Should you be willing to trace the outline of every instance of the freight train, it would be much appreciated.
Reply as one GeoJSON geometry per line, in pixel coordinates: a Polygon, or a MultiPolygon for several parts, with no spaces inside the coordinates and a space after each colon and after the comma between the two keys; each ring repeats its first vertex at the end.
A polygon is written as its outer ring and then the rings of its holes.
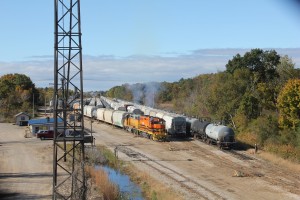
{"type": "Polygon", "coordinates": [[[94,104],[84,106],[84,115],[88,117],[93,118],[106,123],[114,125],[136,134],[141,135],[154,140],[165,140],[169,137],[187,137],[192,136],[195,138],[210,144],[216,144],[221,148],[232,148],[235,143],[234,131],[229,127],[220,124],[212,123],[208,121],[195,118],[191,118],[149,107],[131,103],[116,99],[112,100],[101,96],[102,105],[94,106],[94,104]],[[105,106],[110,108],[104,108],[105,106]]]}
{"type": "MultiPolygon", "coordinates": [[[[168,133],[168,135],[183,136],[189,137],[193,136],[196,139],[206,142],[210,144],[215,144],[222,148],[231,148],[236,144],[235,140],[234,131],[230,127],[226,126],[216,123],[211,123],[209,118],[200,119],[187,117],[176,114],[145,106],[144,105],[134,104],[134,106],[142,110],[146,114],[151,116],[155,116],[166,120],[166,130],[168,133]],[[168,120],[169,117],[172,117],[172,121],[168,120]],[[168,130],[171,126],[173,128],[168,130]]],[[[120,103],[127,104],[131,102],[122,101],[122,100],[114,99],[120,103]]]]}
{"type": "Polygon", "coordinates": [[[132,133],[154,140],[167,140],[167,135],[165,131],[165,121],[162,119],[156,117],[152,117],[148,115],[144,115],[131,113],[121,110],[116,110],[99,107],[92,106],[86,105],[88,106],[84,106],[84,115],[90,118],[93,118],[111,125],[122,128],[132,133]]]}

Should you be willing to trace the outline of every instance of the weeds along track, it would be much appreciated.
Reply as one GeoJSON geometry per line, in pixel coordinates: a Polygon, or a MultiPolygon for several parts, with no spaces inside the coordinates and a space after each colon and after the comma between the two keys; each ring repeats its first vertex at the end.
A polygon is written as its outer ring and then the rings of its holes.
{"type": "Polygon", "coordinates": [[[171,168],[166,166],[160,162],[156,161],[141,153],[137,152],[130,148],[126,146],[118,146],[117,148],[119,152],[121,152],[125,154],[129,157],[133,158],[152,168],[160,173],[176,182],[181,186],[187,189],[197,195],[203,199],[225,199],[220,195],[210,189],[206,187],[186,176],[181,173],[178,172],[171,168]]]}
{"type": "Polygon", "coordinates": [[[235,150],[231,149],[229,150],[221,150],[224,152],[232,155],[238,159],[243,160],[256,160],[256,158],[246,155],[235,150]]]}

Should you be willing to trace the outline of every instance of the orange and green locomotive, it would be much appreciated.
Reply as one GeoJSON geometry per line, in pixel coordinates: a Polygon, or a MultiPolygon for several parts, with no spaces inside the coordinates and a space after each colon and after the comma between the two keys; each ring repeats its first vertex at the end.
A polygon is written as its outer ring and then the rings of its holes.
{"type": "Polygon", "coordinates": [[[125,119],[123,123],[125,129],[135,134],[143,136],[153,140],[165,140],[167,136],[167,134],[165,131],[165,121],[162,119],[157,117],[153,117],[148,115],[144,115],[128,114],[125,119]]]}

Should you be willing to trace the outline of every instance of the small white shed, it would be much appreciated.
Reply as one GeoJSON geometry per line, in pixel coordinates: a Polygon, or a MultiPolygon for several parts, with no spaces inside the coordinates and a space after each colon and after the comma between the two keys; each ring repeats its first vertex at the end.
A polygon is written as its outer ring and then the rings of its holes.
{"type": "Polygon", "coordinates": [[[28,114],[24,112],[21,112],[15,115],[16,124],[20,126],[27,126],[28,124],[29,118],[30,118],[29,114],[28,114]]]}

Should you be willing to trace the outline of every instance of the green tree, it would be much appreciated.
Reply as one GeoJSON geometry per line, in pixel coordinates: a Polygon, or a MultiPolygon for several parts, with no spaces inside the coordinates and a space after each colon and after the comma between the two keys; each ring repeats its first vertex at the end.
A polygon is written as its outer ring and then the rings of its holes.
{"type": "Polygon", "coordinates": [[[128,88],[128,86],[129,85],[125,84],[121,86],[116,86],[107,91],[105,95],[106,96],[113,98],[117,98],[126,100],[131,101],[132,99],[132,95],[128,88]]]}
{"type": "Polygon", "coordinates": [[[159,102],[162,103],[169,102],[173,100],[173,96],[172,89],[173,83],[163,82],[162,82],[161,86],[161,90],[159,91],[158,98],[159,102]]]}
{"type": "Polygon", "coordinates": [[[295,63],[286,55],[280,58],[280,62],[277,67],[276,70],[279,75],[279,79],[278,84],[280,84],[282,87],[289,79],[293,79],[300,78],[299,76],[298,69],[295,69],[295,63]]]}
{"type": "Polygon", "coordinates": [[[241,100],[242,96],[243,93],[240,93],[241,89],[241,85],[237,85],[237,83],[232,74],[226,73],[220,73],[216,74],[215,78],[209,89],[209,96],[207,100],[207,105],[210,112],[214,115],[216,119],[222,119],[226,121],[227,122],[232,122],[232,118],[233,118],[241,100]]]}
{"type": "Polygon", "coordinates": [[[246,67],[246,65],[244,63],[244,58],[239,54],[236,55],[236,57],[235,55],[231,61],[230,59],[226,65],[226,71],[232,74],[233,74],[235,70],[240,69],[246,67]]]}
{"type": "Polygon", "coordinates": [[[239,112],[243,114],[249,119],[255,119],[259,116],[260,112],[258,99],[254,97],[251,93],[247,92],[243,95],[243,96],[240,103],[239,108],[239,112]]]}
{"type": "Polygon", "coordinates": [[[238,54],[231,60],[226,64],[226,71],[232,74],[235,70],[243,68],[248,68],[253,73],[255,78],[255,82],[266,82],[273,79],[278,76],[276,69],[280,61],[280,57],[275,50],[265,51],[264,51],[260,49],[253,49],[249,52],[246,52],[244,56],[241,56],[238,54]]]}

